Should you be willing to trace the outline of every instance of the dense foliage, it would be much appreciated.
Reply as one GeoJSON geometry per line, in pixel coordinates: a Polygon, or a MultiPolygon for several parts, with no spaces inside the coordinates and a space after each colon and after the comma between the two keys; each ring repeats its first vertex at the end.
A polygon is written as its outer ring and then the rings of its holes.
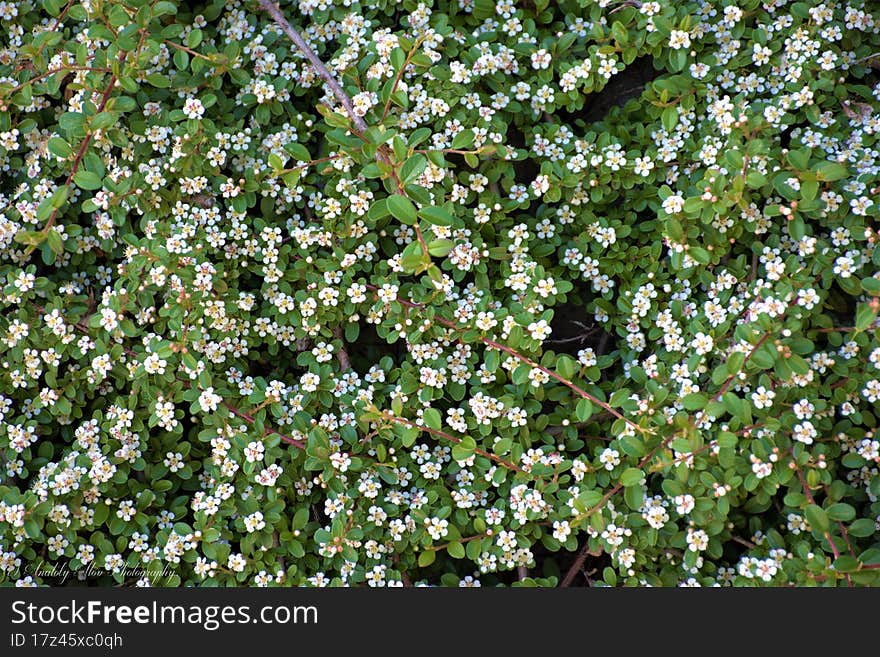
{"type": "Polygon", "coordinates": [[[880,12],[872,2],[562,0],[282,1],[279,19],[255,1],[0,0],[0,309],[0,583],[54,584],[33,571],[33,563],[64,564],[99,584],[176,585],[840,585],[880,584],[880,443],[875,435],[880,394],[878,179],[880,171],[880,12]],[[284,31],[285,17],[321,60],[312,65],[284,31]]]}

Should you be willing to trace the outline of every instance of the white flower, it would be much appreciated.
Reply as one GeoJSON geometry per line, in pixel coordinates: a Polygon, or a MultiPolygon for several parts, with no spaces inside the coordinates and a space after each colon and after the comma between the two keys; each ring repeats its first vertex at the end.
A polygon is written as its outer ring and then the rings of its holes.
{"type": "Polygon", "coordinates": [[[352,461],[348,454],[343,452],[336,452],[330,455],[330,461],[332,466],[337,470],[343,473],[347,471],[352,462],[352,461]]]}
{"type": "Polygon", "coordinates": [[[266,526],[262,512],[257,511],[244,518],[245,528],[249,534],[262,529],[266,526]]]}
{"type": "Polygon", "coordinates": [[[304,374],[300,377],[300,384],[304,392],[314,392],[317,390],[320,383],[320,377],[316,374],[308,372],[304,374]]]}
{"type": "Polygon", "coordinates": [[[689,529],[686,538],[689,549],[694,552],[699,552],[705,550],[708,546],[709,538],[705,531],[689,529]]]}
{"type": "Polygon", "coordinates": [[[571,533],[571,528],[568,521],[562,520],[562,521],[553,521],[553,537],[560,542],[564,542],[571,533]]]}
{"type": "Polygon", "coordinates": [[[691,42],[689,33],[681,30],[672,30],[670,33],[669,42],[669,46],[674,49],[690,48],[691,42]]]}
{"type": "Polygon", "coordinates": [[[548,323],[544,319],[529,324],[528,329],[533,339],[540,341],[542,341],[550,335],[551,329],[548,323]]]}
{"type": "Polygon", "coordinates": [[[599,460],[604,466],[606,470],[610,471],[620,464],[619,451],[610,448],[606,448],[600,455],[599,460]]]}
{"type": "Polygon", "coordinates": [[[669,214],[676,214],[682,211],[684,204],[684,200],[682,196],[677,194],[673,194],[665,199],[662,204],[662,208],[669,214]]]}
{"type": "Polygon", "coordinates": [[[655,165],[651,159],[647,157],[637,157],[635,161],[634,173],[646,177],[650,175],[651,170],[655,168],[655,165]]]}
{"type": "Polygon", "coordinates": [[[677,513],[684,515],[688,514],[695,507],[695,500],[693,496],[689,494],[684,494],[673,497],[673,503],[675,504],[677,513]]]}
{"type": "Polygon", "coordinates": [[[216,411],[222,398],[218,395],[214,393],[213,387],[208,387],[199,395],[198,402],[203,412],[211,412],[216,411]]]}
{"type": "Polygon", "coordinates": [[[805,444],[809,445],[813,443],[814,439],[817,435],[817,431],[811,422],[807,421],[803,421],[803,422],[796,424],[793,429],[793,434],[794,439],[805,444]]]}
{"type": "Polygon", "coordinates": [[[768,390],[763,386],[760,386],[752,393],[751,397],[756,409],[770,408],[776,395],[774,391],[768,390]]]}
{"type": "Polygon", "coordinates": [[[712,337],[698,331],[695,335],[691,343],[691,346],[697,354],[704,355],[712,351],[714,344],[712,337]]]}
{"type": "Polygon", "coordinates": [[[264,447],[263,443],[256,441],[251,441],[245,448],[243,451],[246,459],[248,463],[252,463],[262,461],[264,454],[265,447],[264,447]]]}
{"type": "Polygon", "coordinates": [[[194,98],[188,98],[184,104],[183,111],[187,118],[197,120],[202,118],[205,110],[201,101],[194,98]]]}
{"type": "Polygon", "coordinates": [[[429,534],[434,540],[440,539],[448,534],[448,520],[434,517],[424,518],[424,523],[429,534]]]}

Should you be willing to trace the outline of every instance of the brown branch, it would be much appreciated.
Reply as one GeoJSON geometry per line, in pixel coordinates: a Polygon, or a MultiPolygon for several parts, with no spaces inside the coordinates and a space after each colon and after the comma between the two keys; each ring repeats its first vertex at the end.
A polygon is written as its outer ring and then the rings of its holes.
{"type": "Polygon", "coordinates": [[[345,343],[343,339],[343,333],[341,327],[336,327],[333,331],[334,336],[342,342],[337,353],[337,359],[339,363],[341,372],[347,371],[352,368],[349,356],[345,347],[345,343]]]}
{"type": "Polygon", "coordinates": [[[397,569],[399,570],[401,576],[401,580],[405,588],[410,588],[413,586],[411,580],[408,575],[406,571],[401,567],[399,555],[396,553],[392,553],[392,561],[397,569]]]}
{"type": "MultiPolygon", "coordinates": [[[[64,184],[65,188],[70,185],[80,166],[94,133],[90,131],[83,140],[76,155],[70,172],[64,184]]],[[[108,84],[103,93],[95,113],[96,116],[104,110],[109,100],[117,81],[117,76],[112,74],[108,84]]],[[[55,222],[60,208],[54,208],[44,227],[43,232],[47,234],[55,222]]],[[[118,61],[122,63],[128,53],[124,51],[119,54],[118,61]]],[[[34,247],[30,247],[32,252],[34,247]]]]}
{"type": "MultiPolygon", "coordinates": [[[[507,353],[528,365],[543,372],[575,391],[580,397],[585,398],[602,408],[613,416],[625,422],[640,433],[644,433],[648,430],[625,417],[606,403],[577,386],[560,375],[544,367],[510,347],[482,336],[478,338],[483,344],[507,353]]],[[[456,323],[443,317],[435,316],[434,321],[448,328],[458,331],[462,331],[467,329],[458,327],[456,323]]],[[[420,310],[426,307],[422,304],[416,303],[398,298],[397,302],[404,306],[420,310]]],[[[376,286],[369,284],[365,287],[374,291],[379,290],[376,286]]]]}
{"type": "MultiPolygon", "coordinates": [[[[587,541],[573,564],[568,571],[560,586],[565,587],[569,586],[573,580],[577,572],[581,569],[586,558],[589,553],[589,542],[587,541]]],[[[619,481],[612,489],[600,499],[594,507],[579,515],[575,518],[572,524],[576,523],[598,511],[624,486],[619,481]]],[[[655,446],[646,456],[641,459],[636,467],[640,470],[653,458],[656,453],[667,446],[677,436],[677,432],[671,434],[655,446]]],[[[760,347],[769,339],[771,332],[767,331],[758,341],[744,358],[739,370],[741,371],[760,347]]],[[[715,395],[713,401],[719,400],[732,384],[738,375],[738,372],[729,376],[715,395]]],[[[794,294],[792,300],[786,308],[785,313],[797,302],[794,294]]],[[[742,310],[739,316],[743,316],[752,305],[753,301],[742,310]]],[[[693,419],[688,424],[693,429],[693,419]]]]}
{"type": "Polygon", "coordinates": [[[304,55],[333,93],[336,98],[345,109],[354,126],[362,133],[366,131],[368,127],[362,118],[355,113],[351,99],[334,76],[317,56],[305,40],[292,26],[284,16],[277,4],[268,0],[259,0],[260,5],[272,18],[285,34],[294,44],[303,56],[304,55]]]}
{"type": "MultiPolygon", "coordinates": [[[[789,450],[792,459],[791,464],[795,470],[805,496],[808,502],[813,505],[818,506],[806,481],[801,468],[797,461],[796,457],[794,453],[794,447],[789,450]]],[[[830,547],[835,559],[840,558],[840,553],[830,533],[826,531],[823,535],[830,547]]],[[[854,586],[848,573],[846,574],[846,579],[849,587],[854,586]]]]}
{"type": "Polygon", "coordinates": [[[209,62],[213,63],[213,60],[209,57],[194,50],[186,46],[179,44],[165,38],[164,43],[189,54],[195,57],[203,59],[209,62]]]}
{"type": "Polygon", "coordinates": [[[466,543],[484,538],[490,535],[489,532],[484,532],[484,533],[467,537],[461,538],[453,542],[436,545],[429,546],[423,549],[426,551],[438,551],[446,548],[454,542],[461,543],[466,543]]]}
{"type": "MultiPolygon", "coordinates": [[[[455,444],[459,444],[461,439],[439,430],[428,427],[424,425],[420,425],[413,421],[393,414],[387,411],[383,413],[383,419],[412,427],[446,440],[455,444]]],[[[510,470],[520,473],[528,474],[526,471],[516,465],[488,452],[479,448],[475,448],[474,453],[487,458],[510,470]]]]}
{"type": "MultiPolygon", "coordinates": [[[[854,558],[858,559],[857,555],[851,543],[846,527],[843,522],[838,520],[837,522],[838,526],[841,531],[841,534],[851,556],[854,558]]],[[[827,496],[831,495],[830,494],[828,486],[824,486],[826,495],[827,496]]]]}
{"type": "MultiPolygon", "coordinates": [[[[646,429],[624,416],[609,405],[584,390],[555,372],[539,364],[510,347],[486,338],[482,337],[479,339],[485,344],[489,346],[500,350],[514,357],[533,368],[541,371],[571,389],[581,397],[589,400],[593,403],[599,406],[615,417],[623,421],[635,430],[641,433],[645,433],[646,429]]],[[[445,323],[446,319],[438,318],[441,323],[445,323]]],[[[448,323],[454,326],[453,322],[448,323]]]]}
{"type": "MultiPolygon", "coordinates": [[[[352,101],[339,82],[309,46],[305,40],[291,25],[283,15],[278,5],[268,0],[259,0],[260,6],[268,13],[301,53],[305,56],[331,90],[336,98],[345,109],[357,132],[362,136],[368,129],[366,122],[355,113],[352,101]]],[[[388,165],[391,170],[391,176],[399,194],[406,196],[403,184],[394,168],[393,162],[387,148],[383,145],[376,149],[376,159],[380,162],[388,165]]],[[[418,224],[414,225],[417,239],[426,258],[430,259],[428,248],[418,224]]]]}
{"type": "MultiPolygon", "coordinates": [[[[289,444],[302,450],[305,449],[305,444],[301,441],[293,438],[282,433],[276,429],[270,426],[264,426],[265,432],[277,435],[281,438],[282,442],[289,444]]],[[[257,421],[251,416],[246,413],[241,411],[224,400],[223,404],[232,414],[244,420],[249,424],[253,424],[257,421]]],[[[179,378],[178,380],[191,387],[190,383],[179,378]]]]}
{"type": "Polygon", "coordinates": [[[423,40],[423,37],[419,37],[413,45],[413,47],[407,55],[403,64],[397,73],[393,83],[391,92],[383,110],[381,120],[384,122],[390,110],[392,102],[392,98],[397,89],[402,78],[413,57],[416,53],[423,40]]]}
{"type": "Polygon", "coordinates": [[[735,536],[731,536],[731,540],[744,546],[750,549],[753,549],[757,547],[754,543],[738,536],[734,535],[735,536]]]}
{"type": "MultiPolygon", "coordinates": [[[[579,422],[567,425],[558,425],[545,428],[546,433],[552,436],[562,435],[569,427],[573,427],[578,430],[585,428],[591,424],[612,417],[611,414],[603,411],[603,412],[591,416],[589,420],[583,422],[579,422]]],[[[603,436],[586,436],[583,438],[604,441],[612,441],[614,438],[603,436]]]]}
{"type": "MultiPolygon", "coordinates": [[[[811,331],[809,330],[816,331],[822,333],[828,333],[837,332],[846,333],[855,331],[860,330],[856,327],[845,326],[847,327],[810,328],[805,330],[811,331]]],[[[880,327],[870,326],[864,331],[876,330],[880,327]]]]}
{"type": "MultiPolygon", "coordinates": [[[[278,435],[282,441],[300,449],[305,449],[305,445],[303,441],[291,437],[270,426],[264,427],[266,432],[278,435]]],[[[223,404],[232,414],[244,420],[249,424],[254,424],[256,420],[251,416],[235,407],[229,403],[224,401],[223,404]]],[[[81,320],[73,323],[74,328],[86,335],[89,335],[91,331],[90,327],[81,320]]],[[[140,354],[122,344],[123,352],[130,358],[138,359],[140,354]]],[[[192,388],[192,384],[186,380],[175,376],[175,380],[181,383],[188,388],[192,388]]],[[[32,304],[35,309],[38,313],[43,314],[46,312],[45,308],[34,304],[32,304]]]]}
{"type": "Polygon", "coordinates": [[[84,71],[107,73],[110,72],[110,69],[97,67],[79,66],[66,66],[48,70],[26,81],[11,89],[8,93],[13,94],[29,84],[35,83],[50,76],[61,72],[84,71]]]}

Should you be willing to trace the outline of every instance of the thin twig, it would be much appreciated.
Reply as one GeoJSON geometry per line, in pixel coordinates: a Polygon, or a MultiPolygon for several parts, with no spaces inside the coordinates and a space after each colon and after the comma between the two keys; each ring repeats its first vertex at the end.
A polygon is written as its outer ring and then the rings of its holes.
{"type": "MultiPolygon", "coordinates": [[[[792,459],[791,464],[795,470],[803,491],[805,497],[810,504],[817,506],[815,499],[807,483],[800,466],[794,453],[794,447],[789,452],[792,459]]],[[[823,535],[830,547],[833,555],[836,559],[840,557],[840,553],[830,533],[826,531],[823,535]]],[[[846,574],[846,579],[849,587],[854,586],[848,573],[846,574]]]]}
{"type": "MultiPolygon", "coordinates": [[[[412,427],[453,443],[457,444],[461,443],[461,439],[448,433],[419,424],[411,420],[395,415],[387,411],[383,415],[383,419],[412,427]]],[[[474,453],[489,459],[510,470],[524,474],[529,474],[520,467],[497,456],[479,448],[475,448],[474,453]]]]}
{"type": "MultiPolygon", "coordinates": [[[[94,131],[89,131],[84,138],[76,155],[70,172],[64,184],[65,187],[69,186],[72,182],[81,164],[90,143],[94,135],[94,131]]],[[[117,80],[117,76],[112,74],[107,86],[95,111],[95,115],[101,114],[105,108],[115,87],[117,80]]],[[[61,207],[54,208],[42,231],[47,235],[54,224],[61,207]]],[[[126,59],[127,52],[122,51],[117,59],[121,63],[126,59]]],[[[32,246],[30,252],[35,248],[32,246]]]]}
{"type": "Polygon", "coordinates": [[[337,353],[337,359],[339,363],[341,372],[345,372],[351,369],[351,362],[345,346],[342,329],[340,327],[336,327],[333,331],[334,336],[342,342],[337,353]]]}
{"type": "Polygon", "coordinates": [[[209,62],[213,63],[213,60],[209,57],[203,54],[199,53],[191,48],[174,42],[170,40],[166,39],[164,43],[189,54],[195,57],[200,58],[209,62]]]}
{"type": "MultiPolygon", "coordinates": [[[[278,5],[268,0],[259,0],[260,5],[273,19],[298,49],[308,60],[331,90],[336,98],[345,109],[358,134],[362,136],[368,130],[368,126],[361,116],[355,113],[352,101],[339,82],[309,46],[305,40],[292,26],[283,15],[278,5]]],[[[390,168],[390,174],[399,194],[407,196],[403,184],[394,168],[394,164],[386,146],[383,145],[376,149],[376,159],[390,168]]],[[[430,260],[430,255],[420,227],[416,224],[414,228],[418,242],[426,259],[430,260]]]]}
{"type": "MultiPolygon", "coordinates": [[[[478,340],[488,346],[504,352],[514,357],[533,368],[541,371],[576,392],[580,397],[585,398],[596,404],[615,417],[622,420],[640,433],[650,433],[649,429],[642,427],[631,420],[625,417],[606,403],[597,398],[555,372],[537,363],[533,360],[521,354],[512,348],[482,336],[478,340]]],[[[434,321],[441,325],[456,331],[467,330],[459,327],[456,323],[443,317],[435,316],[434,321]]],[[[421,310],[426,307],[422,304],[396,298],[397,302],[407,307],[421,310]]],[[[375,285],[367,284],[367,288],[373,291],[379,290],[375,285]]]]}
{"type": "Polygon", "coordinates": [[[355,113],[351,99],[334,76],[317,56],[304,39],[292,26],[284,16],[277,4],[268,0],[259,0],[259,4],[272,18],[296,47],[308,60],[333,93],[336,98],[345,109],[352,122],[361,133],[365,132],[368,128],[364,120],[355,113]]]}
{"type": "Polygon", "coordinates": [[[735,535],[731,536],[731,540],[744,546],[750,549],[754,549],[757,547],[754,543],[743,538],[735,535]]]}
{"type": "Polygon", "coordinates": [[[28,80],[9,90],[8,94],[13,94],[29,84],[35,83],[57,73],[64,72],[82,71],[108,73],[111,69],[97,67],[81,66],[66,66],[48,70],[28,80]]]}
{"type": "MultiPolygon", "coordinates": [[[[738,372],[732,374],[728,377],[714,396],[712,401],[718,401],[730,387],[752,357],[772,335],[769,330],[758,341],[744,358],[738,372]]],[[[602,497],[594,507],[575,517],[572,523],[574,525],[598,511],[624,486],[619,480],[612,489],[602,497]]],[[[577,572],[581,569],[586,558],[589,553],[589,542],[586,541],[574,563],[570,568],[560,586],[565,587],[569,586],[573,580],[577,572]]],[[[640,460],[636,467],[640,471],[661,450],[671,443],[677,435],[677,431],[665,438],[644,457],[640,460]]],[[[755,302],[751,302],[741,311],[738,317],[743,317],[755,302]]],[[[786,308],[785,313],[796,303],[797,296],[793,295],[792,300],[786,308]]],[[[694,428],[693,419],[688,423],[691,428],[694,428]]]]}
{"type": "MultiPolygon", "coordinates": [[[[300,449],[305,449],[305,445],[303,441],[291,437],[270,426],[265,426],[265,431],[279,436],[282,441],[300,449]]],[[[255,424],[255,419],[224,400],[223,404],[232,414],[244,420],[249,424],[255,424]]],[[[90,335],[91,331],[90,327],[81,320],[73,323],[74,328],[85,335],[90,335]]],[[[123,352],[130,358],[139,359],[139,354],[122,344],[123,352]]],[[[179,377],[175,377],[178,382],[182,383],[186,387],[191,388],[192,384],[188,381],[179,377]]],[[[46,309],[33,303],[32,305],[39,314],[44,314],[46,309]]]]}

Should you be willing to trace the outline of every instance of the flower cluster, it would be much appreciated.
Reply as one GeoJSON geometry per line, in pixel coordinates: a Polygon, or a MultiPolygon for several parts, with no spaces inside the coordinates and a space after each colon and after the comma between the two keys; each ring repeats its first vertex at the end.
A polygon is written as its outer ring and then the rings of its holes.
{"type": "Polygon", "coordinates": [[[97,565],[104,585],[394,586],[581,585],[588,583],[666,586],[880,585],[880,321],[880,140],[880,13],[865,0],[701,0],[693,2],[451,0],[284,3],[277,17],[244,0],[184,4],[141,0],[0,2],[0,78],[0,373],[0,581],[21,586],[53,584],[26,573],[26,564],[47,557],[79,570],[97,565]],[[303,36],[313,60],[285,35],[284,20],[303,36]],[[150,575],[126,580],[125,568],[151,565],[150,575]]]}

